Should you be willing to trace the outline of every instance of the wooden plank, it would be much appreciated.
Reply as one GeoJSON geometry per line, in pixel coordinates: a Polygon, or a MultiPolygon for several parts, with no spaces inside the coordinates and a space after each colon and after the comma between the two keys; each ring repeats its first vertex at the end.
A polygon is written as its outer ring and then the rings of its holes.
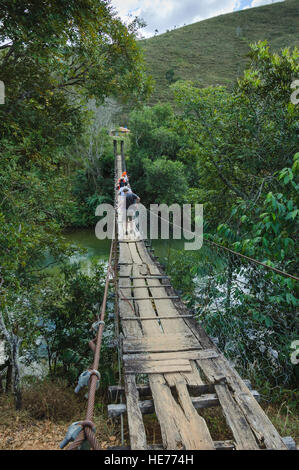
{"type": "Polygon", "coordinates": [[[137,251],[136,245],[135,243],[133,244],[129,244],[129,248],[132,258],[134,264],[137,265],[142,265],[143,263],[143,262],[140,257],[137,251]]]}
{"type": "Polygon", "coordinates": [[[225,385],[215,385],[215,389],[225,417],[228,425],[232,431],[236,444],[237,450],[258,450],[259,448],[249,425],[244,415],[241,411],[239,407],[232,397],[227,386],[225,385]]]}
{"type": "Polygon", "coordinates": [[[135,243],[143,241],[141,240],[132,240],[120,239],[116,242],[119,243],[135,243]]]}
{"type": "MultiPolygon", "coordinates": [[[[192,373],[179,373],[180,377],[178,378],[173,375],[175,374],[165,374],[164,376],[166,379],[170,387],[172,385],[172,381],[174,386],[177,381],[183,379],[186,383],[190,392],[195,390],[191,387],[202,387],[204,384],[200,375],[195,361],[191,359],[190,363],[192,368],[192,373]]],[[[198,391],[199,394],[203,393],[207,393],[202,391],[198,391]]]]}
{"type": "Polygon", "coordinates": [[[207,350],[189,351],[172,352],[152,353],[145,354],[143,353],[133,354],[126,354],[122,356],[124,361],[130,360],[141,361],[146,361],[150,360],[153,361],[170,360],[189,359],[187,360],[205,359],[218,357],[218,352],[212,349],[207,350]]]}
{"type": "MultiPolygon", "coordinates": [[[[137,321],[150,320],[160,320],[164,319],[171,320],[180,318],[180,316],[178,315],[169,317],[162,316],[146,317],[140,318],[142,317],[123,317],[122,320],[128,320],[132,321],[133,320],[137,321]]],[[[187,317],[185,316],[181,316],[181,318],[187,317]]],[[[190,317],[189,315],[188,317],[190,317]]]]}
{"type": "MultiPolygon", "coordinates": [[[[182,410],[175,400],[170,390],[161,374],[150,374],[149,379],[153,397],[153,404],[155,407],[158,419],[160,423],[165,448],[169,449],[192,448],[198,448],[194,442],[194,438],[188,433],[189,427],[188,421],[182,410]],[[166,405],[170,403],[170,408],[166,405]]],[[[160,351],[162,342],[164,350],[166,340],[165,335],[161,334],[161,329],[156,327],[158,322],[142,322],[144,332],[151,343],[156,342],[160,351]]],[[[155,315],[152,304],[150,300],[139,303],[137,299],[139,305],[140,317],[144,318],[155,315]]],[[[139,286],[143,284],[146,289],[145,280],[139,279],[134,280],[134,286],[138,287],[138,291],[145,292],[139,286]]],[[[168,373],[167,376],[184,377],[179,374],[168,373]]],[[[179,339],[175,338],[176,345],[181,339],[182,335],[178,335],[179,339]]],[[[185,340],[190,341],[190,335],[187,334],[185,340]]],[[[136,272],[133,268],[134,277],[138,277],[136,272]]],[[[167,303],[172,303],[168,298],[167,303]]],[[[153,279],[154,282],[158,282],[157,279],[153,279]]],[[[189,374],[184,372],[184,376],[189,374]]],[[[141,293],[137,294],[142,297],[141,293]]],[[[146,279],[147,283],[150,279],[146,279]]],[[[193,370],[189,375],[193,374],[193,370]]],[[[144,261],[143,255],[141,258],[144,261]]]]}
{"type": "MultiPolygon", "coordinates": [[[[155,288],[168,287],[172,287],[171,284],[165,284],[157,286],[152,286],[151,289],[155,288]]],[[[143,288],[147,287],[149,286],[136,286],[132,285],[131,287],[136,289],[141,288],[145,289],[143,288]]]]}
{"type": "Polygon", "coordinates": [[[144,363],[142,362],[131,362],[124,365],[125,369],[125,374],[157,374],[166,373],[181,372],[179,371],[186,372],[191,372],[192,370],[191,366],[188,360],[180,364],[179,361],[160,361],[156,362],[156,361],[151,362],[149,361],[144,363]]]}
{"type": "MultiPolygon", "coordinates": [[[[176,316],[177,318],[170,322],[166,320],[162,320],[161,324],[164,332],[167,334],[173,334],[178,333],[183,337],[190,333],[190,331],[183,319],[178,314],[176,307],[170,298],[173,297],[177,297],[168,294],[164,286],[160,284],[157,280],[153,279],[148,281],[149,289],[153,297],[156,297],[155,303],[155,307],[160,317],[165,316],[169,317],[172,316],[176,316]]],[[[152,275],[159,275],[161,274],[158,267],[151,262],[148,266],[149,270],[152,275]]],[[[180,300],[178,298],[174,300],[180,300]]]]}
{"type": "MultiPolygon", "coordinates": [[[[176,296],[172,296],[158,297],[148,297],[150,296],[144,297],[139,297],[135,296],[133,297],[127,297],[126,300],[131,300],[138,301],[149,300],[153,301],[162,300],[178,299],[180,297],[176,296]]],[[[180,317],[181,316],[177,315],[176,318],[179,319],[180,317]]],[[[140,287],[142,286],[137,286],[140,287]]],[[[124,299],[119,299],[122,300],[124,299]]]]}
{"type": "Polygon", "coordinates": [[[136,280],[140,280],[157,279],[170,279],[169,276],[164,275],[152,276],[131,276],[121,275],[118,277],[128,277],[129,279],[136,280]]]}
{"type": "Polygon", "coordinates": [[[228,385],[233,394],[233,397],[246,419],[256,439],[262,447],[263,445],[268,449],[286,450],[287,448],[279,434],[263,410],[258,404],[253,395],[235,370],[231,367],[226,359],[220,354],[218,358],[214,359],[209,359],[202,361],[197,361],[206,376],[210,382],[215,382],[224,380],[228,385]]]}
{"type": "MultiPolygon", "coordinates": [[[[143,333],[138,322],[132,321],[134,322],[121,322],[124,336],[132,336],[135,338],[142,337],[143,333]]],[[[132,311],[132,305],[128,302],[119,302],[119,310],[120,320],[122,316],[129,317],[131,316],[134,317],[136,316],[134,307],[132,311]]],[[[129,278],[124,277],[119,280],[119,286],[124,294],[125,295],[130,292],[129,288],[125,288],[130,282],[129,278]]],[[[132,267],[129,265],[121,267],[120,273],[124,274],[128,274],[130,275],[132,271],[132,267]]]]}
{"type": "MultiPolygon", "coordinates": [[[[110,396],[111,400],[115,400],[120,394],[124,393],[125,389],[124,386],[120,385],[112,385],[114,386],[109,386],[108,389],[110,396]]],[[[151,391],[149,385],[143,384],[136,384],[136,387],[140,398],[141,397],[151,395],[151,391]]]]}
{"type": "Polygon", "coordinates": [[[134,450],[147,450],[147,445],[145,429],[143,421],[142,414],[138,405],[139,399],[139,395],[136,386],[135,376],[132,375],[130,376],[125,375],[124,382],[125,380],[126,404],[127,411],[128,417],[128,422],[130,439],[131,449],[134,450]]]}
{"type": "Polygon", "coordinates": [[[235,399],[244,413],[248,422],[250,425],[261,445],[265,445],[266,449],[281,450],[287,450],[287,447],[280,436],[275,428],[272,423],[253,397],[252,394],[242,393],[235,393],[234,396],[235,399]]]}
{"type": "Polygon", "coordinates": [[[163,377],[156,375],[152,375],[150,378],[150,385],[152,390],[156,414],[160,424],[162,437],[164,448],[173,450],[180,449],[184,449],[188,450],[195,449],[214,449],[214,446],[203,440],[199,432],[190,432],[190,427],[189,422],[181,407],[176,401],[165,381],[163,377]]]}
{"type": "MultiPolygon", "coordinates": [[[[201,349],[197,342],[192,339],[192,337],[183,337],[179,335],[159,335],[159,337],[146,337],[135,339],[125,339],[123,343],[123,352],[153,352],[176,351],[196,350],[201,349]]],[[[152,322],[145,322],[145,325],[152,325],[157,324],[152,322]]],[[[133,323],[132,321],[127,323],[133,323]]]]}
{"type": "Polygon", "coordinates": [[[178,399],[181,406],[187,419],[189,428],[189,434],[196,436],[195,440],[196,448],[201,449],[214,449],[214,445],[207,425],[203,417],[198,414],[195,407],[193,399],[190,398],[187,388],[186,384],[182,381],[176,384],[176,388],[178,393],[178,399]]]}
{"type": "Polygon", "coordinates": [[[124,365],[129,367],[132,366],[132,367],[136,364],[146,364],[150,367],[154,367],[156,365],[162,366],[168,364],[173,366],[174,365],[190,365],[190,361],[188,359],[180,358],[166,358],[158,360],[146,359],[145,360],[137,358],[137,359],[133,356],[137,356],[139,355],[135,355],[131,354],[133,355],[125,355],[124,358],[124,365]]]}

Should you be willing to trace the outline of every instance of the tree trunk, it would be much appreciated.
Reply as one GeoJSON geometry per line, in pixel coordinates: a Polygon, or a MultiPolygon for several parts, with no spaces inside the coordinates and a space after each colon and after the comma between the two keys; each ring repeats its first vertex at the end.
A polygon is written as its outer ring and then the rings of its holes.
{"type": "Polygon", "coordinates": [[[228,263],[228,267],[227,286],[226,305],[226,311],[229,312],[231,304],[231,296],[232,282],[233,270],[232,261],[233,260],[229,259],[228,263]]]}
{"type": "Polygon", "coordinates": [[[12,367],[11,363],[9,363],[6,374],[6,393],[9,393],[11,391],[12,379],[12,367]]]}
{"type": "Polygon", "coordinates": [[[6,378],[6,391],[8,392],[12,389],[15,399],[15,406],[17,410],[21,408],[22,404],[22,400],[20,384],[19,361],[19,351],[21,340],[18,336],[13,333],[8,331],[5,324],[3,315],[0,310],[0,330],[4,337],[6,341],[10,351],[9,363],[6,378]]]}
{"type": "Polygon", "coordinates": [[[22,396],[20,384],[20,376],[19,355],[20,339],[16,336],[12,334],[11,354],[12,364],[12,384],[13,394],[15,398],[15,406],[16,410],[20,410],[22,407],[22,396]]]}

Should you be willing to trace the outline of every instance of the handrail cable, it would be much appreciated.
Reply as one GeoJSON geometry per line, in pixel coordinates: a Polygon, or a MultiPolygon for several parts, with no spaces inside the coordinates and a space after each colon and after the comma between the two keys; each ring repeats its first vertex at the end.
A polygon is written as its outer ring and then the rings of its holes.
{"type": "MultiPolygon", "coordinates": [[[[206,238],[203,240],[226,251],[243,258],[251,262],[262,266],[279,274],[292,279],[299,281],[299,278],[293,275],[274,267],[268,265],[264,263],[246,255],[242,254],[222,245],[219,244],[206,238]]],[[[147,208],[146,209],[147,211],[153,214],[157,217],[167,222],[173,226],[177,227],[181,229],[182,229],[182,227],[169,221],[169,220],[165,219],[159,215],[147,208]]],[[[194,233],[188,230],[184,229],[184,231],[194,235],[194,233]]]]}

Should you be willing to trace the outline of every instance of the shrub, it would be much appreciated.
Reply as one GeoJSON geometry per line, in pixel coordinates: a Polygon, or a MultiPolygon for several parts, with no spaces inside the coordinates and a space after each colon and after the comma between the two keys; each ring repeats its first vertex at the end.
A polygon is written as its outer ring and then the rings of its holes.
{"type": "Polygon", "coordinates": [[[52,420],[57,422],[62,421],[68,421],[84,414],[85,406],[85,402],[81,402],[72,389],[68,388],[66,383],[61,380],[54,382],[49,380],[45,380],[27,386],[23,392],[23,405],[25,410],[29,413],[32,418],[41,420],[46,419],[52,420]]]}

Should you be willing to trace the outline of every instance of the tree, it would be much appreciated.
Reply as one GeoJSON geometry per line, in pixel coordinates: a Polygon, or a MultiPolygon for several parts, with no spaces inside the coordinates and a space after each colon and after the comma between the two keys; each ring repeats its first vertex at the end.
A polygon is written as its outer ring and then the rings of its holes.
{"type": "Polygon", "coordinates": [[[175,160],[179,147],[179,138],[174,127],[175,115],[169,104],[158,104],[151,108],[147,107],[133,111],[130,115],[129,126],[131,131],[130,160],[128,163],[128,170],[134,181],[134,190],[141,195],[143,201],[151,203],[153,200],[153,194],[148,198],[144,185],[147,170],[145,168],[145,161],[149,158],[152,162],[162,157],[168,160],[175,160]]]}
{"type": "Polygon", "coordinates": [[[262,195],[277,185],[276,172],[290,165],[297,146],[296,128],[298,117],[298,108],[290,102],[292,80],[298,73],[298,51],[283,50],[281,56],[271,53],[269,47],[263,42],[251,47],[252,66],[239,81],[232,93],[222,87],[201,89],[184,82],[174,83],[173,88],[177,101],[184,113],[179,120],[179,130],[189,136],[189,145],[180,154],[181,161],[193,163],[195,154],[199,169],[198,176],[204,202],[208,205],[211,220],[217,221],[216,212],[221,213],[221,217],[229,216],[232,198],[240,198],[248,202],[253,201],[257,202],[262,195]]]}
{"type": "MultiPolygon", "coordinates": [[[[97,108],[109,97],[116,97],[121,101],[136,102],[146,97],[150,89],[150,80],[146,77],[142,55],[136,41],[139,23],[136,18],[126,27],[117,16],[108,0],[87,0],[83,2],[72,0],[58,0],[54,2],[30,0],[22,1],[0,0],[0,9],[2,13],[0,28],[0,76],[5,84],[6,96],[5,104],[0,106],[0,219],[1,223],[0,242],[1,249],[0,268],[3,281],[0,294],[1,328],[14,349],[10,348],[10,360],[16,370],[18,362],[18,346],[24,348],[30,341],[26,324],[35,324],[36,316],[34,310],[25,305],[35,285],[39,284],[38,274],[43,267],[46,255],[51,256],[54,262],[60,262],[68,257],[72,251],[62,236],[62,229],[70,224],[76,201],[72,193],[72,180],[69,167],[77,168],[83,163],[71,160],[69,151],[77,138],[84,134],[90,121],[90,113],[85,104],[87,100],[94,99],[97,108]],[[25,299],[21,309],[19,299],[25,299]]],[[[98,141],[93,146],[92,156],[101,154],[101,150],[96,148],[98,141]]]]}
{"type": "Polygon", "coordinates": [[[144,161],[145,175],[144,180],[145,184],[145,188],[151,203],[164,204],[170,205],[173,203],[183,204],[186,200],[188,185],[184,172],[184,165],[180,162],[174,162],[165,158],[159,158],[153,162],[148,159],[144,161]]]}

